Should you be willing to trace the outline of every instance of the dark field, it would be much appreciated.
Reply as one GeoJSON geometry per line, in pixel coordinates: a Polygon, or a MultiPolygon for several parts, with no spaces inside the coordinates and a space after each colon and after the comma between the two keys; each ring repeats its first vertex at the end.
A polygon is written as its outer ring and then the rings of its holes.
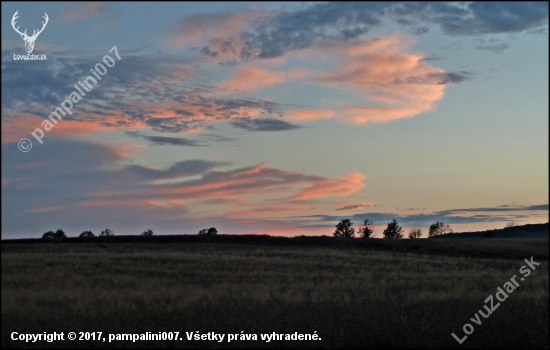
{"type": "Polygon", "coordinates": [[[269,237],[217,237],[171,238],[153,237],[149,239],[114,237],[46,243],[2,243],[2,347],[90,347],[261,348],[433,347],[549,348],[548,239],[504,239],[372,240],[321,238],[273,239],[269,237]],[[65,332],[65,340],[68,332],[103,332],[103,338],[112,333],[178,332],[183,341],[68,341],[27,343],[9,339],[13,331],[23,333],[65,332]],[[188,341],[185,332],[240,334],[282,333],[317,334],[321,341],[259,341],[248,340],[222,341],[188,341]],[[480,317],[481,326],[470,321],[486,300],[515,275],[520,284],[488,318],[480,317]],[[531,256],[541,264],[522,282],[519,270],[531,256]],[[471,323],[475,329],[461,345],[450,335],[464,336],[463,325],[471,323]]]}

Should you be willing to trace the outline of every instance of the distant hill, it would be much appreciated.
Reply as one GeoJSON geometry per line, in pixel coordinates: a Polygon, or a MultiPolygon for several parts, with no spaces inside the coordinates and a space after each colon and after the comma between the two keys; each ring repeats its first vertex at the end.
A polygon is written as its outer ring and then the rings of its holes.
{"type": "Polygon", "coordinates": [[[542,224],[529,224],[507,228],[472,232],[466,232],[446,234],[436,237],[439,238],[470,238],[483,237],[506,238],[549,238],[549,223],[544,223],[542,224]]]}

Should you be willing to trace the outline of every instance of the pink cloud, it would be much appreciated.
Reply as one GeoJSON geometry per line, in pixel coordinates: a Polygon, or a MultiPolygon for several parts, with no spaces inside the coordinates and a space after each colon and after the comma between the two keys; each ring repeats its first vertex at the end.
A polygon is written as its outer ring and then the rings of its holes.
{"type": "Polygon", "coordinates": [[[46,212],[52,212],[60,210],[64,208],[63,206],[50,206],[46,207],[42,207],[29,210],[29,212],[43,213],[46,212]]]}
{"type": "Polygon", "coordinates": [[[329,119],[335,117],[335,112],[331,110],[325,109],[317,109],[319,110],[311,109],[297,109],[290,112],[285,115],[285,119],[290,121],[299,122],[305,122],[317,120],[329,119]]]}
{"type": "Polygon", "coordinates": [[[249,92],[253,92],[272,85],[281,84],[291,80],[301,78],[308,74],[308,71],[301,69],[295,69],[287,71],[272,71],[261,67],[253,66],[248,66],[237,69],[234,73],[232,78],[223,82],[217,86],[221,88],[229,90],[237,90],[249,92]]]}
{"type": "MultiPolygon", "coordinates": [[[[2,127],[2,143],[8,143],[15,142],[24,137],[29,139],[31,131],[32,132],[37,128],[44,129],[41,123],[49,119],[45,119],[34,115],[22,115],[21,117],[14,119],[3,118],[1,123],[2,127]]],[[[110,128],[100,125],[96,122],[92,121],[87,121],[65,120],[61,119],[50,131],[44,131],[44,140],[48,137],[59,138],[66,138],[80,136],[95,132],[108,130],[110,128]]],[[[31,137],[33,141],[35,139],[31,137]]]]}
{"type": "Polygon", "coordinates": [[[357,192],[359,190],[365,186],[363,182],[369,177],[357,172],[352,172],[340,178],[333,179],[327,178],[317,181],[302,190],[291,197],[294,200],[300,200],[318,197],[337,196],[347,196],[357,192]]]}
{"type": "Polygon", "coordinates": [[[364,105],[355,105],[344,107],[338,114],[338,118],[342,121],[360,125],[364,125],[372,123],[384,123],[404,118],[410,118],[422,113],[432,110],[443,97],[448,81],[445,71],[431,66],[423,62],[424,55],[419,53],[411,53],[411,46],[414,41],[395,36],[375,40],[359,45],[351,46],[340,44],[320,46],[310,51],[322,51],[325,56],[338,62],[336,69],[330,72],[318,74],[314,79],[317,84],[338,88],[344,86],[355,95],[363,99],[368,104],[364,105]]]}
{"type": "MultiPolygon", "coordinates": [[[[251,167],[228,171],[216,170],[204,175],[202,179],[175,183],[168,185],[159,185],[151,184],[147,186],[143,185],[130,190],[98,191],[91,194],[94,198],[118,198],[125,199],[134,198],[139,199],[156,198],[160,200],[171,200],[184,198],[188,200],[220,198],[225,198],[225,202],[232,199],[235,206],[241,204],[249,208],[253,203],[255,211],[264,208],[263,199],[270,198],[268,202],[273,200],[282,201],[290,205],[298,205],[298,202],[291,202],[321,197],[344,197],[355,193],[364,186],[363,181],[369,177],[357,172],[353,172],[338,178],[329,178],[305,175],[301,173],[269,168],[264,164],[258,164],[251,167]],[[240,202],[240,200],[253,198],[257,198],[250,202],[240,202]]],[[[280,207],[281,210],[285,210],[289,207],[280,207]]],[[[273,208],[273,204],[268,204],[269,208],[273,208]]]]}
{"type": "Polygon", "coordinates": [[[92,17],[100,13],[102,13],[108,10],[110,4],[103,2],[81,2],[77,3],[69,3],[64,13],[61,14],[58,19],[60,22],[67,23],[71,23],[92,17]]]}

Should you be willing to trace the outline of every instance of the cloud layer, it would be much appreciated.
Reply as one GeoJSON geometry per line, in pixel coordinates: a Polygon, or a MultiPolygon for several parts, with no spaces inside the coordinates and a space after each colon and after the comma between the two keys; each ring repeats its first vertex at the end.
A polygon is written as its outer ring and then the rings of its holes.
{"type": "Polygon", "coordinates": [[[213,215],[222,228],[227,229],[239,221],[270,217],[275,214],[308,211],[311,206],[309,200],[335,197],[347,197],[362,189],[367,176],[360,173],[352,173],[336,178],[323,177],[269,167],[265,164],[257,164],[249,167],[221,170],[231,164],[225,162],[194,159],[177,161],[165,170],[129,163],[118,148],[95,143],[60,140],[51,140],[21,157],[15,144],[7,144],[2,150],[2,227],[3,236],[13,236],[33,232],[37,235],[44,229],[62,226],[70,230],[83,230],[93,226],[94,231],[105,225],[128,230],[137,229],[142,226],[154,226],[161,230],[172,233],[186,222],[190,228],[213,215]]]}
{"type": "MultiPolygon", "coordinates": [[[[310,5],[298,10],[281,12],[262,16],[251,16],[252,20],[246,23],[237,15],[205,14],[201,16],[202,23],[218,22],[228,30],[215,30],[215,26],[197,25],[198,20],[197,15],[181,19],[183,26],[193,27],[193,38],[201,37],[203,46],[201,52],[207,56],[231,63],[284,56],[285,52],[304,49],[320,44],[361,40],[373,29],[382,25],[386,19],[413,28],[412,32],[418,34],[426,33],[430,28],[417,23],[427,23],[439,26],[445,34],[453,36],[488,34],[515,33],[538,28],[548,23],[548,3],[540,2],[473,2],[469,3],[391,2],[324,2],[310,5]]],[[[174,35],[184,40],[185,35],[184,31],[175,31],[174,35]]]]}

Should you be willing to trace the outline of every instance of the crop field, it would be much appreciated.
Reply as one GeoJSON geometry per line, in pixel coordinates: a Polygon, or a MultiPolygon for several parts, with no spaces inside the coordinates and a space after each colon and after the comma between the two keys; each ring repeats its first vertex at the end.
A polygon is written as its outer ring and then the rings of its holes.
{"type": "MultiPolygon", "coordinates": [[[[549,324],[548,239],[503,239],[491,241],[499,251],[521,251],[524,256],[503,253],[501,257],[480,257],[464,255],[357,247],[351,245],[333,246],[300,246],[220,242],[162,243],[148,242],[2,244],[2,347],[61,348],[181,348],[359,348],[363,347],[548,348],[549,324]],[[181,340],[125,341],[104,341],[84,340],[29,343],[11,340],[12,332],[24,333],[71,332],[101,332],[105,338],[108,334],[178,332],[181,340]],[[480,309],[486,314],[484,304],[489,295],[495,295],[514,275],[519,285],[487,318],[479,317],[480,325],[471,320],[480,309]],[[261,340],[261,334],[317,334],[319,340],[261,340]],[[224,341],[208,340],[187,340],[186,332],[226,334],[224,341]],[[531,257],[540,264],[525,277],[519,271],[531,257]],[[470,323],[474,330],[460,345],[451,334],[463,339],[465,323],[470,323]],[[258,340],[238,340],[244,334],[257,336],[258,340]],[[239,335],[228,343],[228,334],[239,335]]],[[[452,239],[440,244],[455,245],[452,239]]]]}

